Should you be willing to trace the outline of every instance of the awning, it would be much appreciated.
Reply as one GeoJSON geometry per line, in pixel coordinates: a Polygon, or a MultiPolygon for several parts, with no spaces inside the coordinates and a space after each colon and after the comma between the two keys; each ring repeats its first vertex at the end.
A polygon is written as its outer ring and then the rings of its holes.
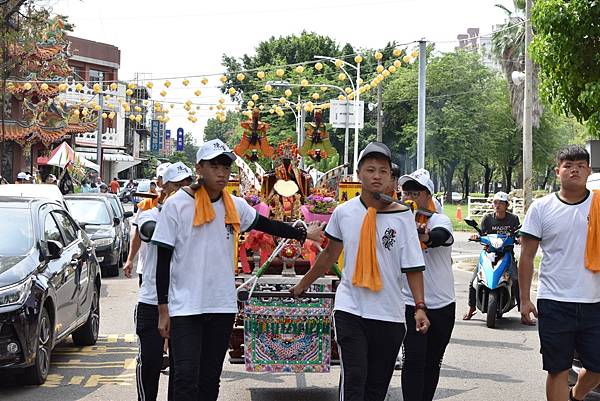
{"type": "MultiPolygon", "coordinates": [[[[110,162],[116,162],[114,167],[117,173],[121,171],[126,170],[142,162],[142,159],[135,158],[129,154],[123,153],[109,153],[103,152],[103,160],[110,162]]],[[[97,158],[96,153],[84,152],[77,153],[88,160],[96,160],[97,158]]]]}
{"type": "Polygon", "coordinates": [[[64,142],[52,151],[50,157],[38,157],[37,162],[38,165],[49,165],[56,166],[63,168],[71,162],[80,164],[87,168],[90,168],[96,171],[100,171],[100,167],[86,158],[84,153],[75,152],[66,142],[64,142]]]}

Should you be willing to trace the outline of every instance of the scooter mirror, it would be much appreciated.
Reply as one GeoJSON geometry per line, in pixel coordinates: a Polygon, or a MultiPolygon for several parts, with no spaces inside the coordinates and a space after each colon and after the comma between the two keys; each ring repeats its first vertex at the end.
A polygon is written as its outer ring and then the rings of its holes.
{"type": "Polygon", "coordinates": [[[476,221],[472,219],[464,219],[464,222],[471,227],[476,228],[478,227],[478,225],[476,221]]]}

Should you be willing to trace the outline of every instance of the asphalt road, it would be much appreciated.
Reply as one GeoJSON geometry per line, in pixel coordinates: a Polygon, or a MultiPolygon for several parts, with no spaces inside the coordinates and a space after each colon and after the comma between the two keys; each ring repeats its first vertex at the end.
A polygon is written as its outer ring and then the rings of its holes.
{"type": "MultiPolygon", "coordinates": [[[[485,327],[484,316],[477,314],[472,321],[464,322],[459,319],[465,309],[469,272],[455,269],[455,281],[457,297],[457,321],[443,365],[436,399],[469,401],[496,400],[539,400],[544,398],[544,382],[536,328],[521,325],[516,310],[511,311],[498,325],[498,329],[490,330],[485,327]]],[[[101,299],[101,337],[96,346],[79,348],[67,341],[59,345],[54,351],[50,375],[46,384],[40,387],[22,387],[9,377],[0,377],[0,400],[7,401],[49,400],[54,401],[83,400],[136,400],[135,371],[135,360],[137,349],[133,318],[133,310],[137,300],[137,280],[121,278],[103,279],[101,299]]],[[[246,372],[243,365],[231,365],[226,361],[222,378],[220,400],[235,401],[315,400],[336,401],[339,367],[334,366],[329,374],[263,374],[246,372]]],[[[457,234],[453,259],[458,260],[478,255],[479,245],[466,243],[467,234],[457,234]]],[[[401,400],[400,375],[398,370],[394,375],[388,396],[388,400],[401,400]]],[[[166,399],[167,375],[162,375],[161,380],[160,399],[166,399]]]]}

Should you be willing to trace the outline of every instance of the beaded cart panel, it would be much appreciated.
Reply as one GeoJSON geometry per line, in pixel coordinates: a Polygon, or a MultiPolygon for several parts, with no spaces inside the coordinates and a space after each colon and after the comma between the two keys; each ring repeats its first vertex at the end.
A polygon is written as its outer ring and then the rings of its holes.
{"type": "MultiPolygon", "coordinates": [[[[331,360],[331,319],[333,299],[303,299],[299,300],[275,298],[251,298],[246,304],[244,310],[244,345],[246,370],[253,372],[288,372],[292,373],[309,372],[329,372],[331,360]]],[[[267,290],[284,291],[292,285],[286,284],[259,285],[256,290],[263,291],[267,290]]],[[[313,284],[308,291],[323,292],[331,292],[331,285],[313,284]]]]}

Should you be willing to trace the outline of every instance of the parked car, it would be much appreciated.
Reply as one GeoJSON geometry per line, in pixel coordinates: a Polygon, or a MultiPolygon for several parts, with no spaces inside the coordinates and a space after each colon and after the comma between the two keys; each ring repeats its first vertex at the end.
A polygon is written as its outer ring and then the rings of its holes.
{"type": "Polygon", "coordinates": [[[133,212],[125,210],[118,196],[111,193],[87,193],[85,194],[78,194],[78,196],[88,197],[105,198],[109,203],[115,216],[120,219],[121,231],[123,235],[122,258],[123,264],[127,259],[130,241],[130,233],[131,227],[129,218],[133,217],[133,212]]]}
{"type": "Polygon", "coordinates": [[[452,201],[455,202],[459,202],[463,200],[462,194],[461,194],[457,192],[452,192],[451,197],[452,201]]]}
{"type": "Polygon", "coordinates": [[[34,198],[43,198],[55,201],[61,204],[68,209],[63,196],[57,185],[51,184],[5,184],[0,189],[0,196],[10,196],[34,198]]]}
{"type": "Polygon", "coordinates": [[[55,345],[70,335],[77,346],[95,345],[98,337],[100,312],[99,299],[101,282],[99,265],[95,255],[93,245],[86,233],[80,228],[61,204],[48,200],[17,197],[0,197],[0,272],[0,371],[9,371],[21,373],[25,383],[39,385],[47,379],[52,351],[55,345]]]}
{"type": "Polygon", "coordinates": [[[113,277],[118,276],[122,265],[123,233],[121,229],[121,221],[114,212],[109,202],[105,197],[92,194],[96,196],[90,196],[86,194],[66,195],[65,200],[73,217],[85,230],[90,237],[94,245],[97,258],[100,263],[102,275],[104,277],[113,277]]]}

